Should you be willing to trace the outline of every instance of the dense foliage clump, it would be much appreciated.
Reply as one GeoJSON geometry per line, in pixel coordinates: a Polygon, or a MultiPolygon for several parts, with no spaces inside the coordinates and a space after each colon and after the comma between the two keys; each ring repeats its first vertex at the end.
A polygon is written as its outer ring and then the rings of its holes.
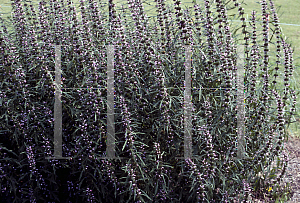
{"type": "Polygon", "coordinates": [[[279,185],[285,173],[287,162],[283,147],[284,140],[288,138],[286,129],[295,110],[296,96],[289,83],[293,70],[293,51],[283,38],[278,24],[279,20],[273,2],[262,0],[262,22],[260,31],[259,15],[253,10],[250,24],[246,23],[244,10],[237,0],[226,2],[221,0],[194,2],[193,16],[190,9],[184,10],[179,0],[168,6],[164,1],[157,0],[157,17],[151,24],[140,1],[128,1],[128,10],[117,13],[114,4],[109,0],[110,14],[102,12],[104,5],[94,0],[80,1],[80,20],[72,1],[40,0],[37,12],[30,2],[12,0],[12,18],[9,22],[14,29],[10,34],[4,21],[1,17],[0,42],[0,116],[0,178],[1,202],[212,202],[232,202],[237,199],[248,200],[260,191],[272,197],[280,191],[279,185]],[[245,61],[245,113],[244,150],[246,158],[236,158],[238,137],[237,128],[237,69],[238,57],[237,30],[231,29],[227,12],[230,8],[237,10],[236,16],[241,20],[245,61]],[[73,157],[69,160],[44,158],[53,155],[55,56],[55,45],[61,45],[63,149],[63,157],[73,157]],[[106,156],[107,138],[107,45],[114,45],[114,79],[116,156],[123,159],[99,159],[106,156]],[[186,46],[190,46],[192,54],[192,81],[191,100],[193,105],[192,120],[192,139],[193,157],[177,159],[184,156],[184,113],[186,46]],[[276,64],[270,63],[270,44],[276,44],[276,64]],[[282,69],[284,69],[283,90],[277,82],[282,69]],[[271,167],[272,160],[278,160],[276,168],[271,167]]]}

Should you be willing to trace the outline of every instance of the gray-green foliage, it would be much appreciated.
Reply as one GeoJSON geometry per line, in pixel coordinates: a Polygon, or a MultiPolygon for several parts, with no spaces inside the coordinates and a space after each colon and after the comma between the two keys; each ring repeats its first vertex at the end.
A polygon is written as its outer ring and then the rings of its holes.
{"type": "MultiPolygon", "coordinates": [[[[279,173],[263,171],[282,153],[283,140],[287,137],[286,127],[293,112],[295,97],[292,87],[286,87],[285,92],[279,91],[277,85],[264,78],[266,71],[273,82],[273,75],[281,70],[268,65],[268,41],[263,41],[267,36],[261,36],[254,32],[259,26],[253,13],[253,22],[246,27],[243,9],[236,1],[230,1],[225,5],[224,1],[204,1],[199,5],[195,4],[195,16],[190,16],[177,0],[173,9],[164,9],[164,2],[158,2],[158,18],[150,24],[144,15],[139,2],[133,3],[130,9],[131,17],[114,12],[111,24],[107,20],[107,15],[95,7],[96,1],[89,0],[81,4],[82,25],[69,1],[40,1],[39,13],[23,2],[14,1],[13,18],[14,33],[7,33],[3,23],[0,31],[1,53],[1,118],[1,182],[2,198],[12,202],[35,198],[37,202],[59,199],[66,202],[199,202],[231,202],[241,192],[244,199],[253,194],[244,186],[243,179],[252,191],[264,191],[271,184],[278,184],[285,172],[286,160],[279,159],[279,173]],[[54,44],[68,45],[62,47],[62,68],[63,88],[87,87],[106,87],[107,54],[105,45],[115,45],[115,103],[116,155],[126,158],[120,161],[96,159],[105,155],[106,143],[106,90],[63,90],[63,155],[73,157],[72,160],[45,160],[46,156],[53,154],[53,139],[54,79],[55,61],[54,44]],[[236,109],[237,103],[235,80],[237,57],[234,30],[230,29],[226,13],[227,9],[237,9],[237,15],[244,23],[242,29],[245,36],[245,112],[246,117],[245,138],[246,153],[249,159],[231,160],[236,157],[237,129],[236,109]],[[187,160],[174,158],[183,156],[184,125],[183,114],[185,59],[184,45],[197,45],[192,47],[192,89],[193,117],[193,157],[198,159],[187,160]],[[265,181],[257,176],[262,170],[265,181]],[[207,88],[221,88],[227,89],[207,90],[207,88]],[[61,21],[61,16],[68,18],[61,21]]],[[[273,41],[278,44],[278,67],[286,68],[284,82],[288,83],[293,70],[292,51],[281,36],[275,11],[261,7],[272,13],[270,27],[275,29],[273,41]]]]}

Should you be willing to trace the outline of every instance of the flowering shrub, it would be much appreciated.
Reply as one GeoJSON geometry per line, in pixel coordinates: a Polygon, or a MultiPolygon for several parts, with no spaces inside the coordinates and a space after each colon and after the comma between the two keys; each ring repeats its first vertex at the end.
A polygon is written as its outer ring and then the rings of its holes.
{"type": "Polygon", "coordinates": [[[292,50],[282,37],[278,23],[278,17],[272,1],[262,1],[262,40],[259,40],[257,14],[254,10],[248,27],[242,5],[235,0],[227,4],[220,0],[213,1],[204,0],[203,5],[194,2],[194,17],[189,10],[184,10],[179,0],[174,1],[174,7],[167,7],[164,1],[157,0],[157,20],[151,25],[140,1],[128,1],[128,8],[131,14],[131,19],[122,13],[117,14],[114,4],[110,3],[110,21],[100,10],[104,7],[94,0],[80,1],[80,12],[77,12],[71,1],[40,0],[38,13],[30,3],[13,0],[12,23],[15,32],[8,33],[3,18],[0,31],[0,80],[1,124],[0,153],[1,202],[204,202],[231,202],[238,197],[245,201],[257,191],[278,192],[278,186],[285,172],[287,160],[279,158],[283,153],[283,142],[287,135],[286,127],[295,111],[296,95],[289,83],[293,70],[292,50]],[[228,9],[235,9],[242,23],[245,51],[245,88],[247,92],[245,100],[246,124],[244,137],[248,159],[233,159],[237,154],[235,144],[237,139],[236,94],[237,49],[236,32],[230,29],[227,13],[228,9]],[[53,105],[55,62],[54,45],[61,45],[62,92],[63,156],[72,159],[45,159],[53,154],[53,105]],[[105,159],[107,123],[107,86],[106,78],[107,54],[105,45],[114,45],[116,156],[123,159],[105,159]],[[192,45],[192,90],[193,156],[181,159],[176,157],[184,157],[183,136],[184,107],[183,103],[185,55],[182,48],[186,45],[192,45]],[[269,63],[269,27],[273,28],[277,48],[275,69],[269,63]],[[281,68],[285,69],[284,82],[284,92],[279,91],[277,81],[281,68]],[[278,165],[268,173],[272,161],[278,156],[278,165]],[[276,101],[277,109],[271,108],[276,101]],[[275,78],[269,83],[270,75],[275,78]],[[263,179],[257,176],[263,172],[263,179]],[[270,12],[269,22],[266,12],[270,12]],[[261,83],[257,84],[257,77],[261,83]]]}

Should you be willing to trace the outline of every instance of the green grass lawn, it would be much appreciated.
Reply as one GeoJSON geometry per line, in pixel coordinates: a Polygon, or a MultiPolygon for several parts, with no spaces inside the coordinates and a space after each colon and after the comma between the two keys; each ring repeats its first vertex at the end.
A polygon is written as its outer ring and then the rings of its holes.
{"type": "MultiPolygon", "coordinates": [[[[293,56],[295,65],[294,78],[292,78],[291,85],[296,86],[298,92],[299,73],[300,59],[299,55],[300,53],[300,14],[299,16],[300,1],[290,0],[274,0],[275,5],[279,16],[280,24],[283,32],[286,37],[288,42],[291,43],[294,50],[294,54],[293,56]],[[286,24],[294,24],[292,25],[284,25],[286,24]]],[[[257,10],[259,16],[261,14],[261,7],[258,1],[248,0],[244,0],[244,7],[246,15],[248,14],[248,20],[250,17],[252,10],[257,10]]],[[[11,5],[10,0],[2,0],[0,4],[0,13],[2,13],[2,17],[5,18],[11,15],[11,5]]],[[[156,15],[156,9],[154,1],[143,1],[144,9],[148,17],[156,15]]],[[[290,132],[295,136],[300,137],[300,130],[297,129],[297,124],[292,124],[290,128],[290,132]]],[[[124,5],[124,8],[128,8],[127,1],[123,0],[119,0],[114,2],[116,5],[117,11],[121,9],[121,5],[124,5]]],[[[181,4],[185,10],[185,6],[189,7],[193,7],[192,0],[183,0],[181,4]]],[[[298,97],[296,106],[297,110],[297,118],[299,118],[299,99],[298,97]]],[[[74,0],[78,12],[80,11],[79,6],[79,0],[74,0]]],[[[38,9],[38,1],[33,1],[34,6],[35,4],[36,12],[38,9]]],[[[165,5],[173,4],[173,0],[167,0],[165,5]]],[[[242,25],[234,21],[231,23],[235,26],[242,25]]],[[[236,8],[234,11],[229,11],[228,14],[233,14],[237,12],[236,8]]],[[[203,5],[203,1],[197,0],[200,5],[203,5]]],[[[270,47],[271,52],[274,51],[274,47],[270,47]]],[[[270,57],[271,62],[275,57],[270,57]]],[[[106,6],[106,10],[108,13],[108,6],[106,6]]],[[[256,17],[260,19],[261,16],[256,17]]],[[[109,3],[107,2],[103,1],[101,2],[109,3]]],[[[130,15],[129,11],[127,15],[130,15]]],[[[11,28],[8,29],[11,30],[11,28]]],[[[275,54],[272,55],[275,56],[275,54]]]]}

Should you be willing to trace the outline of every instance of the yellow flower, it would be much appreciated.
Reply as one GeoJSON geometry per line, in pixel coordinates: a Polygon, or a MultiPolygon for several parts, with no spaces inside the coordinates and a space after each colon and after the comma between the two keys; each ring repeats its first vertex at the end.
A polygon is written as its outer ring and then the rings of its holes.
{"type": "Polygon", "coordinates": [[[272,191],[272,187],[269,187],[268,192],[272,191]]]}

